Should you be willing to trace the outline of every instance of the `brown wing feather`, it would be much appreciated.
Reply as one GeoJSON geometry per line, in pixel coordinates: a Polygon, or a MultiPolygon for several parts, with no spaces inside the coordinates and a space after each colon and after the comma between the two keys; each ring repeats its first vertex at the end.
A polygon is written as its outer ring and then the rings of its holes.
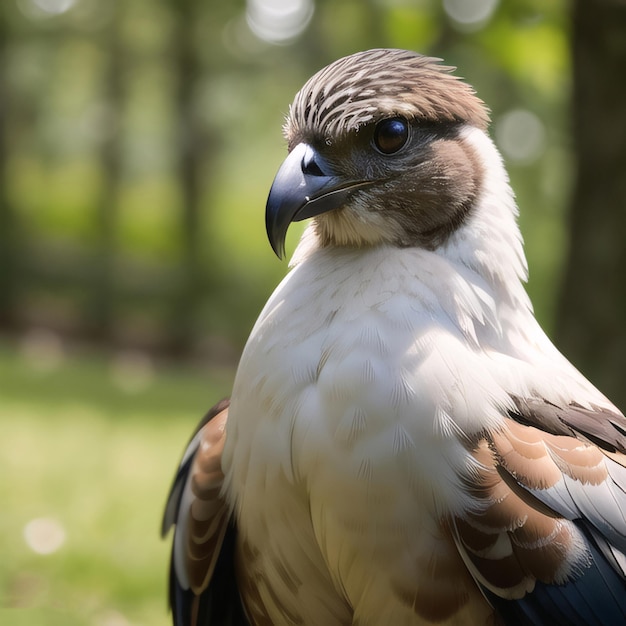
{"type": "Polygon", "coordinates": [[[491,447],[497,457],[499,464],[524,485],[532,489],[546,489],[552,487],[561,480],[563,473],[583,483],[598,484],[607,479],[608,473],[604,462],[605,456],[597,446],[571,436],[553,435],[532,427],[522,425],[511,420],[507,420],[507,428],[499,433],[494,433],[491,438],[491,447]]]}
{"type": "Polygon", "coordinates": [[[626,456],[619,451],[626,448],[622,428],[626,422],[621,414],[606,409],[590,410],[573,403],[563,408],[541,400],[516,398],[515,402],[519,413],[513,414],[499,431],[485,434],[471,451],[479,466],[478,479],[467,488],[477,499],[476,509],[455,518],[452,523],[457,545],[470,571],[482,585],[502,598],[520,598],[533,590],[537,581],[548,584],[563,584],[591,566],[590,555],[576,520],[581,520],[600,535],[605,535],[609,551],[614,540],[621,546],[626,523],[622,510],[626,512],[626,456]]]}
{"type": "Polygon", "coordinates": [[[559,435],[567,435],[585,439],[608,451],[626,453],[626,417],[616,409],[594,406],[587,408],[575,402],[560,406],[542,398],[533,397],[523,398],[516,396],[511,396],[517,410],[510,414],[512,418],[522,423],[537,427],[541,431],[559,435]]]}
{"type": "Polygon", "coordinates": [[[224,477],[221,467],[221,457],[225,440],[225,431],[228,409],[224,409],[217,415],[203,426],[200,432],[200,441],[190,469],[189,478],[189,485],[192,496],[188,512],[185,547],[186,551],[184,563],[191,588],[197,595],[205,589],[212,574],[228,524],[228,507],[221,494],[224,477]]]}
{"type": "Polygon", "coordinates": [[[432,533],[428,549],[422,554],[417,555],[417,569],[419,573],[417,578],[399,578],[392,581],[392,588],[397,597],[406,605],[412,608],[416,615],[426,622],[443,622],[454,621],[455,613],[460,624],[459,613],[481,624],[493,612],[479,592],[456,547],[448,528],[442,527],[436,533],[432,533]]]}
{"type": "Polygon", "coordinates": [[[176,626],[212,623],[239,625],[248,624],[241,602],[235,568],[236,527],[222,493],[224,478],[221,464],[229,402],[224,400],[213,407],[201,421],[185,452],[169,496],[163,523],[164,535],[172,525],[176,526],[172,550],[170,584],[170,604],[176,626]]]}
{"type": "Polygon", "coordinates": [[[502,597],[520,598],[533,589],[537,580],[546,583],[563,583],[573,572],[585,566],[587,556],[581,548],[575,525],[539,500],[532,492],[552,487],[562,480],[563,472],[582,482],[598,482],[608,477],[602,455],[595,446],[581,442],[572,437],[552,435],[508,419],[505,428],[484,438],[474,450],[473,455],[480,464],[479,477],[471,488],[478,501],[477,509],[453,520],[456,538],[470,570],[482,584],[502,597]]]}

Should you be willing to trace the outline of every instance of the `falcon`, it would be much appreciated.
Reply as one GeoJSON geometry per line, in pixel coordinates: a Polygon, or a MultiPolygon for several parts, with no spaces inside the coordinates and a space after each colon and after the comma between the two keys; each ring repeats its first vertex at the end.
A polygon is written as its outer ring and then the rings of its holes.
{"type": "Polygon", "coordinates": [[[514,198],[500,155],[487,134],[488,110],[471,88],[437,60],[408,51],[377,49],[342,58],[315,74],[296,95],[284,127],[289,153],[276,175],[267,200],[266,225],[272,248],[282,256],[289,223],[310,218],[286,276],[262,310],[241,357],[230,400],[216,405],[199,425],[179,468],[165,512],[163,530],[175,525],[171,563],[170,600],[176,626],[221,624],[336,626],[527,624],[604,625],[626,623],[626,418],[557,351],[537,322],[524,287],[527,271],[514,198]]]}

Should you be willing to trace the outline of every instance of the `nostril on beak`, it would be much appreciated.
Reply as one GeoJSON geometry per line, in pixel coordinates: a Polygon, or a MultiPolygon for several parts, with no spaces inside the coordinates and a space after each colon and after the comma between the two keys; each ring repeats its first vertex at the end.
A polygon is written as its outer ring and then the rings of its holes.
{"type": "Polygon", "coordinates": [[[328,176],[321,168],[315,159],[315,153],[311,150],[312,151],[307,150],[307,151],[303,157],[301,167],[303,174],[313,176],[328,176]]]}

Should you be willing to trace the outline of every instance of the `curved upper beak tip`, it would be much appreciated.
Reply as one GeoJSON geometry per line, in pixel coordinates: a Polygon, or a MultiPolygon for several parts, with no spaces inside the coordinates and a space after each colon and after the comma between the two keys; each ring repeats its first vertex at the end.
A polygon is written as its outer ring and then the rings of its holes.
{"type": "Polygon", "coordinates": [[[287,177],[281,176],[282,167],[278,173],[271,187],[266,206],[266,230],[269,241],[273,250],[279,259],[283,259],[285,255],[285,241],[288,228],[298,208],[302,203],[298,197],[293,193],[293,185],[287,177]]]}
{"type": "Polygon", "coordinates": [[[301,143],[294,147],[280,167],[271,186],[266,206],[266,224],[267,236],[274,251],[281,260],[284,256],[286,235],[291,222],[306,219],[337,208],[345,199],[345,193],[340,193],[350,187],[351,183],[334,174],[329,166],[315,149],[307,143],[301,143]]]}
{"type": "MultiPolygon", "coordinates": [[[[278,259],[282,260],[285,255],[285,243],[288,224],[283,230],[283,226],[276,223],[277,222],[268,218],[269,213],[266,206],[266,231],[268,239],[273,250],[278,259]]],[[[269,197],[268,199],[268,207],[269,205],[269,197]]]]}
{"type": "Polygon", "coordinates": [[[344,205],[350,196],[356,189],[371,185],[375,181],[347,179],[336,174],[319,153],[311,146],[305,143],[299,143],[289,154],[277,172],[269,193],[266,206],[266,232],[272,248],[280,260],[285,256],[285,240],[289,226],[292,222],[307,219],[338,208],[344,205]]]}

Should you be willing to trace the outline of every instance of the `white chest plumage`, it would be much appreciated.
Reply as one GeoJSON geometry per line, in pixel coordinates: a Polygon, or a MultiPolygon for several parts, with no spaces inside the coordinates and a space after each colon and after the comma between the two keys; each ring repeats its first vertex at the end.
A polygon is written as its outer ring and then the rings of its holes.
{"type": "MultiPolygon", "coordinates": [[[[319,612],[319,593],[330,585],[338,602],[318,623],[330,624],[329,614],[340,624],[344,601],[374,619],[377,602],[386,602],[385,613],[389,617],[389,586],[419,588],[420,572],[436,559],[446,557],[439,522],[458,507],[472,507],[461,482],[472,475],[475,462],[458,437],[497,423],[507,398],[466,336],[478,332],[492,336],[486,345],[497,343],[501,331],[485,320],[492,301],[479,285],[450,279],[440,272],[456,270],[429,251],[378,248],[370,251],[320,250],[293,271],[274,294],[258,320],[242,359],[234,388],[224,460],[229,491],[237,509],[242,537],[256,554],[260,577],[272,578],[271,588],[280,590],[280,570],[301,572],[304,558],[317,573],[320,589],[300,589],[294,597],[294,610],[308,611],[306,594],[319,612]],[[460,329],[459,311],[483,306],[485,313],[474,318],[481,329],[460,329]],[[441,283],[457,284],[457,293],[446,292],[441,283]]],[[[397,619],[408,622],[416,616],[399,601],[397,619]]]]}

